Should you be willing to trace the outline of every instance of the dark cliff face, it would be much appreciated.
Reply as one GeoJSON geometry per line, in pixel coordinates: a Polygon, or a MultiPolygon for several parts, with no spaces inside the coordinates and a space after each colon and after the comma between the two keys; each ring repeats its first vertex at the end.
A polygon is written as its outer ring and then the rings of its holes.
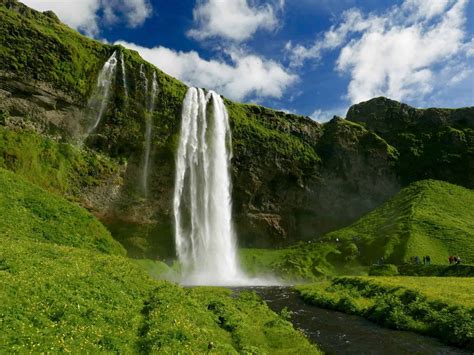
{"type": "Polygon", "coordinates": [[[474,188],[474,107],[455,109],[442,109],[438,108],[418,109],[409,106],[386,98],[380,97],[352,106],[349,110],[347,116],[348,120],[361,123],[368,129],[376,133],[397,149],[400,154],[397,166],[397,172],[401,182],[405,185],[411,182],[427,178],[443,180],[470,188],[474,188]]]}
{"type": "MultiPolygon", "coordinates": [[[[127,248],[132,256],[165,257],[173,255],[173,225],[172,206],[175,154],[179,136],[181,106],[187,87],[143,60],[137,53],[117,46],[106,45],[84,37],[60,23],[50,14],[41,14],[13,1],[1,1],[0,6],[0,37],[5,46],[0,53],[0,165],[23,175],[34,182],[78,201],[99,216],[112,232],[127,248]],[[94,88],[100,68],[115,49],[124,55],[127,77],[127,99],[119,69],[116,75],[106,111],[98,128],[82,144],[78,144],[78,135],[88,117],[87,102],[94,88]],[[148,78],[156,71],[160,88],[152,118],[153,126],[149,194],[145,197],[139,183],[143,164],[145,121],[145,96],[142,91],[140,72],[141,64],[148,78]],[[34,169],[28,168],[33,151],[38,162],[34,169]],[[49,182],[42,181],[44,176],[52,176],[49,182]]],[[[241,245],[271,247],[320,236],[326,232],[348,225],[390,197],[400,189],[400,178],[406,180],[411,169],[403,139],[418,142],[420,136],[411,132],[418,124],[417,110],[392,101],[374,105],[357,105],[349,110],[348,120],[337,118],[323,125],[301,116],[292,115],[255,105],[240,104],[225,100],[232,126],[233,144],[232,172],[234,221],[241,245]]],[[[472,116],[456,113],[449,117],[459,123],[448,126],[428,123],[432,116],[423,120],[423,127],[430,126],[431,138],[453,142],[457,139],[456,154],[473,154],[472,136],[463,122],[472,122],[472,116]]],[[[460,169],[452,164],[446,167],[445,173],[462,180],[468,178],[457,176],[474,168],[460,169]]],[[[429,165],[430,169],[437,169],[433,162],[421,155],[417,163],[429,165]]],[[[449,155],[454,146],[440,145],[441,152],[449,155]]]]}

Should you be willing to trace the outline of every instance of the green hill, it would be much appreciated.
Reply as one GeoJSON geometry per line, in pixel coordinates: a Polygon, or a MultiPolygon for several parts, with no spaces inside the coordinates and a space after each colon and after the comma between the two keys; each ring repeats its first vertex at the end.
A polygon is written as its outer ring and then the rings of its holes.
{"type": "Polygon", "coordinates": [[[30,183],[11,172],[0,168],[0,353],[76,352],[164,353],[213,352],[220,353],[320,353],[314,346],[283,317],[271,311],[264,302],[252,293],[243,293],[238,297],[231,297],[232,291],[216,288],[203,288],[185,289],[167,282],[151,279],[143,268],[123,256],[125,250],[114,241],[107,230],[86,210],[30,183]]]}
{"type": "Polygon", "coordinates": [[[28,182],[21,177],[4,169],[0,169],[0,237],[14,240],[23,239],[45,242],[99,251],[111,254],[124,255],[125,251],[121,245],[114,240],[106,228],[91,214],[81,207],[62,198],[52,194],[28,182]]]}
{"type": "Polygon", "coordinates": [[[409,261],[412,256],[420,256],[429,255],[434,263],[442,264],[447,263],[448,255],[459,255],[465,263],[474,263],[474,191],[469,189],[444,182],[433,180],[423,180],[412,184],[402,190],[391,199],[347,228],[327,234],[324,239],[341,245],[359,255],[358,259],[365,264],[371,264],[383,256],[387,262],[398,264],[409,261]]]}

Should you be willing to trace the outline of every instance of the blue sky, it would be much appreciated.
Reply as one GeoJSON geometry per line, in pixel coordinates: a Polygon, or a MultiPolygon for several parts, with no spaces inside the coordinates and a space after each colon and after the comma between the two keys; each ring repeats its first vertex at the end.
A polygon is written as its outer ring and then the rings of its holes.
{"type": "Polygon", "coordinates": [[[119,43],[139,51],[144,58],[188,84],[212,89],[234,100],[259,103],[271,107],[309,116],[321,121],[329,120],[334,114],[344,116],[351,104],[382,95],[420,107],[454,107],[474,105],[474,4],[472,0],[363,0],[107,0],[24,0],[26,4],[40,10],[52,9],[66,23],[89,36],[112,43],[119,43]]]}

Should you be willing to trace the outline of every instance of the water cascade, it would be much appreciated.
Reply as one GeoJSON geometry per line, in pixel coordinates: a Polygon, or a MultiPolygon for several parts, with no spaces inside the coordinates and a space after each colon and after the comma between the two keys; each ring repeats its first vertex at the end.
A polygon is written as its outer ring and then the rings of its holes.
{"type": "Polygon", "coordinates": [[[175,239],[178,256],[183,268],[183,283],[188,284],[213,285],[235,285],[248,283],[238,266],[236,244],[231,215],[231,181],[230,177],[231,143],[231,134],[227,111],[220,96],[210,90],[206,95],[202,89],[189,88],[183,103],[180,139],[176,164],[176,175],[174,197],[175,239]]]}
{"type": "Polygon", "coordinates": [[[117,64],[117,51],[114,52],[104,65],[99,74],[96,87],[94,93],[90,99],[88,105],[90,111],[94,112],[94,119],[92,123],[87,130],[87,134],[91,133],[96,129],[100,122],[107,104],[108,99],[110,91],[110,87],[113,81],[116,68],[117,64]]]}
{"type": "MultiPolygon", "coordinates": [[[[147,195],[150,158],[151,143],[153,122],[152,118],[155,102],[156,97],[158,90],[158,84],[157,79],[156,72],[153,72],[150,96],[147,99],[147,111],[145,114],[146,125],[145,136],[145,145],[143,161],[142,178],[142,185],[145,197],[147,195]]],[[[149,88],[148,87],[148,81],[146,77],[143,72],[145,79],[145,89],[149,88]]]]}
{"type": "Polygon", "coordinates": [[[124,60],[124,55],[122,51],[121,53],[120,59],[121,63],[121,67],[123,84],[125,98],[127,99],[128,97],[128,90],[126,76],[126,72],[124,60]]]}

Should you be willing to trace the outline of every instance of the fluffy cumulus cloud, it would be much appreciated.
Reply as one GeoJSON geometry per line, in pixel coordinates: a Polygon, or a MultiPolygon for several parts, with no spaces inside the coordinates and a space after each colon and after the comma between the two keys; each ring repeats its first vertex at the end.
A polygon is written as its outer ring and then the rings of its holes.
{"type": "Polygon", "coordinates": [[[344,118],[346,114],[348,109],[349,108],[345,107],[340,106],[342,107],[337,107],[329,109],[324,110],[322,109],[317,109],[311,114],[310,115],[311,118],[316,121],[322,123],[330,121],[334,116],[338,116],[344,118]]]}
{"type": "Polygon", "coordinates": [[[347,93],[350,102],[359,102],[377,96],[384,95],[398,100],[419,98],[433,92],[437,88],[448,85],[455,85],[472,75],[472,62],[468,58],[472,52],[472,40],[466,38],[465,28],[467,0],[439,0],[435,1],[415,0],[406,0],[399,6],[393,7],[386,13],[365,15],[357,9],[348,10],[342,16],[342,21],[324,34],[310,47],[287,45],[293,66],[301,65],[307,60],[320,58],[325,51],[340,49],[336,67],[339,72],[351,76],[347,93]],[[445,74],[449,72],[459,73],[453,77],[445,74]]]}
{"type": "Polygon", "coordinates": [[[189,31],[188,35],[199,40],[218,37],[229,40],[240,42],[249,38],[259,29],[271,30],[277,27],[278,23],[275,13],[284,6],[284,1],[282,0],[272,5],[268,4],[257,6],[250,6],[247,0],[200,0],[194,9],[193,14],[197,27],[189,31]]]}
{"type": "Polygon", "coordinates": [[[51,10],[55,12],[63,22],[74,28],[82,31],[91,36],[96,36],[99,32],[99,28],[98,24],[101,20],[110,25],[124,22],[130,27],[135,27],[141,25],[152,13],[152,8],[148,0],[48,0],[22,0],[23,3],[37,10],[42,11],[51,10]]]}
{"type": "Polygon", "coordinates": [[[148,48],[125,42],[116,42],[126,47],[138,51],[144,59],[154,64],[164,71],[190,85],[212,89],[234,100],[242,100],[249,97],[256,98],[270,97],[279,98],[283,95],[284,91],[298,79],[296,75],[289,73],[278,62],[263,59],[256,55],[248,54],[235,50],[228,51],[232,64],[216,60],[206,60],[200,57],[197,52],[179,52],[163,47],[148,48]]]}

